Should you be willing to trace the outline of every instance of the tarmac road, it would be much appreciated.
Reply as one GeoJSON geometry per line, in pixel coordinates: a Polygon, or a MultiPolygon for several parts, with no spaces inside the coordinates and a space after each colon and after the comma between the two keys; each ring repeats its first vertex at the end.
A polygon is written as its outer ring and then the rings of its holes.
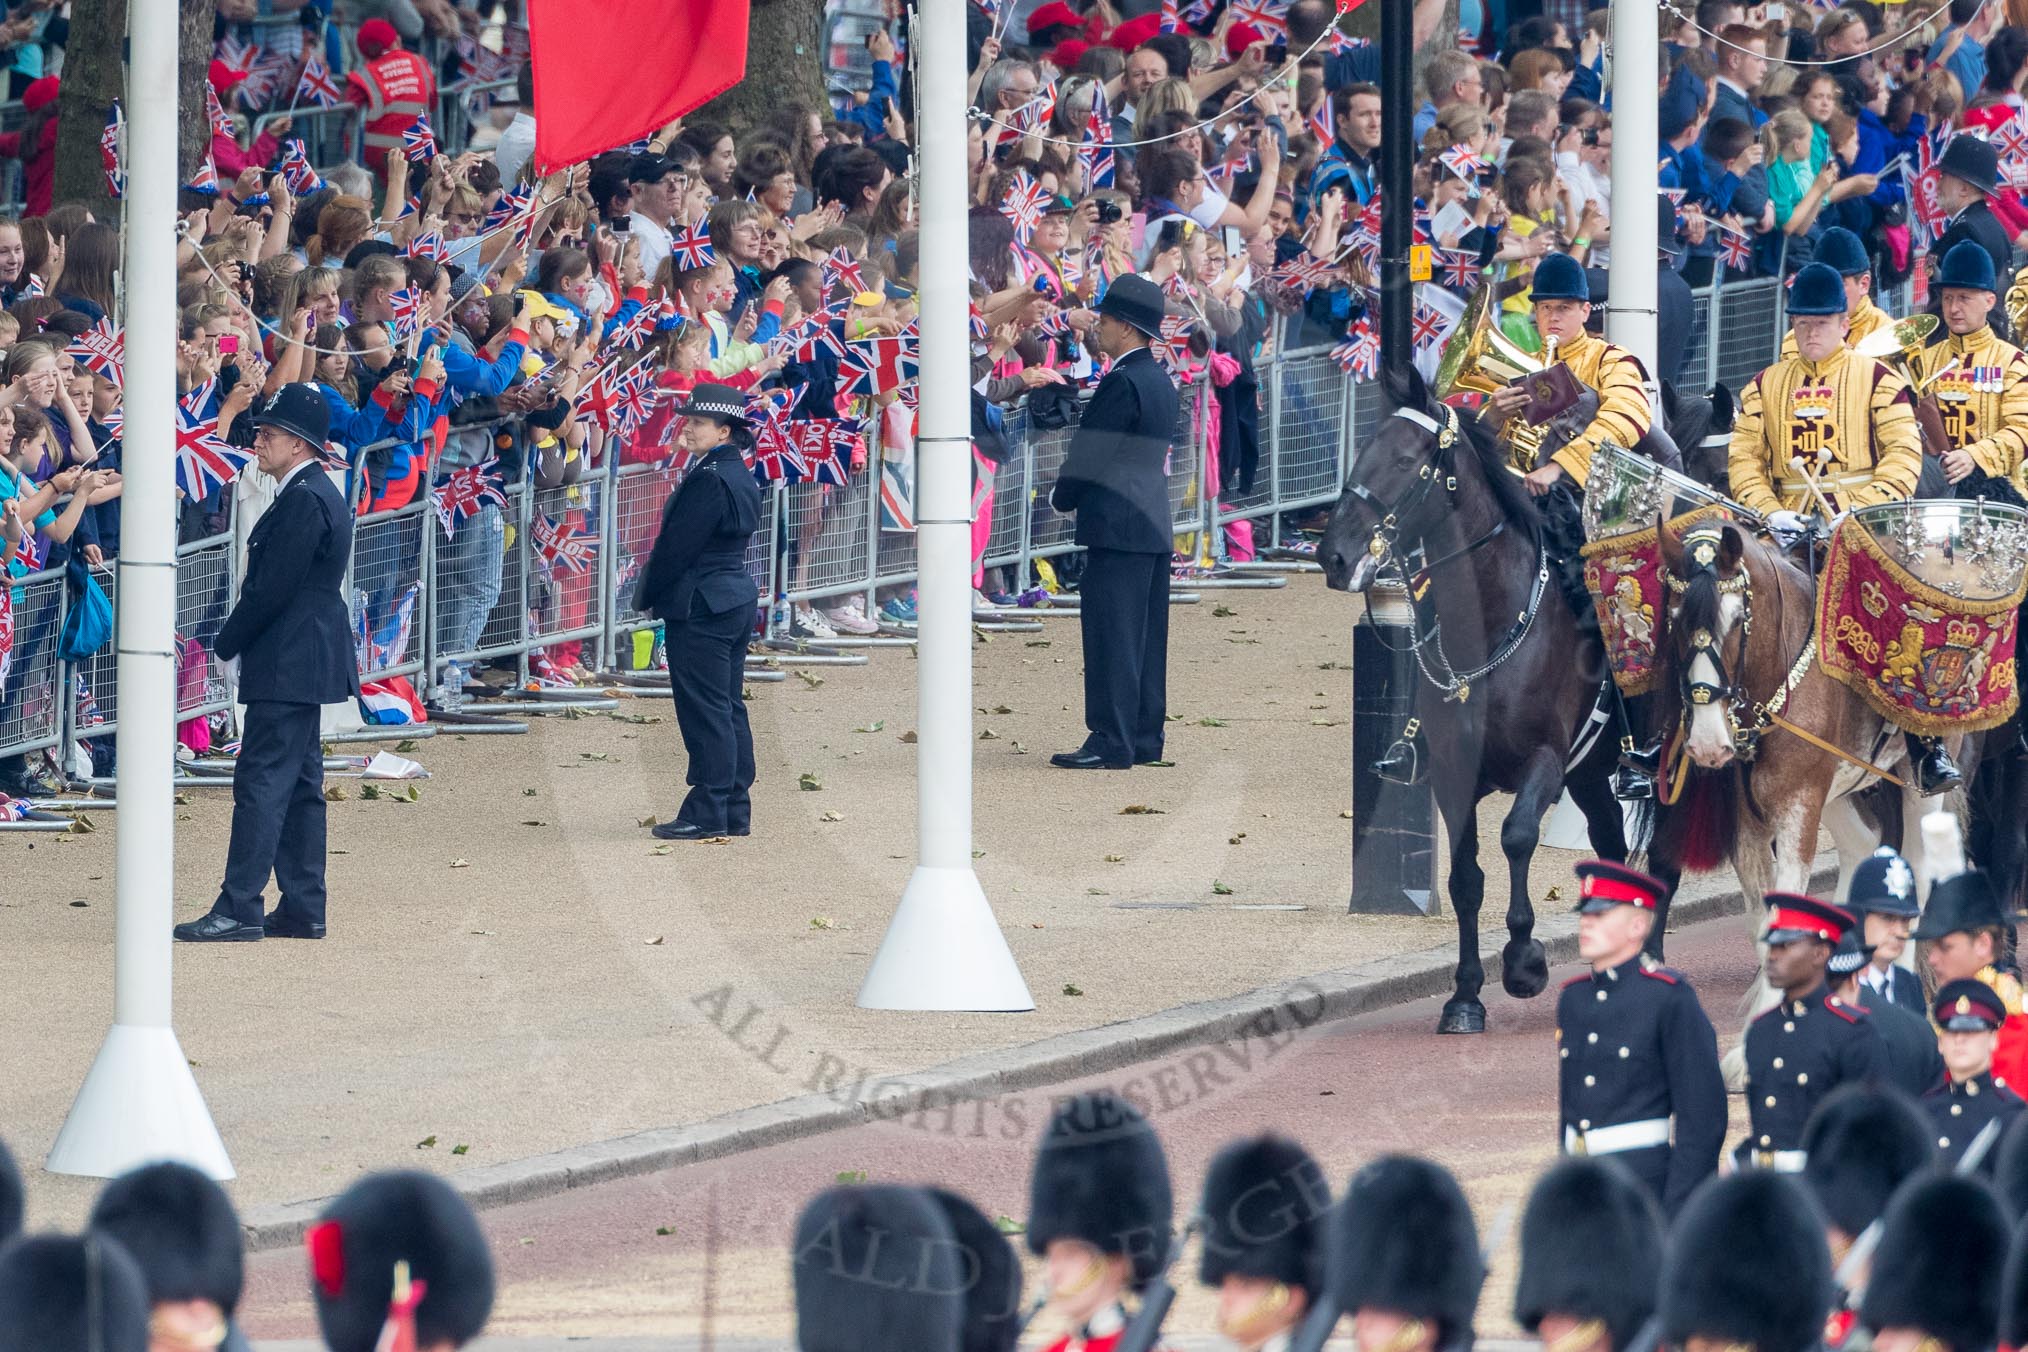
{"type": "MultiPolygon", "coordinates": [[[[1582,969],[1573,963],[1555,970],[1549,992],[1534,1001],[1514,1001],[1488,984],[1489,1032],[1479,1037],[1436,1037],[1439,997],[1323,1026],[1312,1032],[1195,1050],[1095,1079],[827,1135],[637,1179],[616,1181],[482,1213],[500,1270],[501,1291],[487,1343],[518,1352],[605,1341],[617,1352],[651,1337],[666,1346],[786,1347],[794,1329],[785,1246],[799,1208],[812,1193],[844,1177],[941,1183],[970,1195],[990,1215],[1025,1216],[1028,1167],[1053,1095],[1106,1083],[1146,1105],[1168,1147],[1181,1221],[1213,1152],[1235,1136],[1272,1129],[1304,1141],[1339,1186],[1364,1161],[1391,1150],[1429,1154],[1457,1172],[1474,1202],[1484,1242],[1497,1251],[1478,1320],[1481,1334],[1513,1337],[1508,1308],[1515,1258],[1512,1230],[1528,1184],[1553,1155],[1555,989],[1582,969]]],[[[1725,1048],[1735,1040],[1753,958],[1736,917],[1721,917],[1673,935],[1669,955],[1701,992],[1725,1048]]],[[[315,1337],[300,1252],[282,1249],[252,1259],[244,1316],[249,1335],[264,1342],[315,1337]]],[[[1213,1346],[1212,1300],[1195,1281],[1193,1245],[1168,1327],[1188,1345],[1213,1346]]],[[[1055,1336],[1044,1318],[1031,1328],[1027,1343],[1055,1336]]],[[[1735,1097],[1733,1138],[1743,1129],[1744,1108],[1735,1097]]]]}

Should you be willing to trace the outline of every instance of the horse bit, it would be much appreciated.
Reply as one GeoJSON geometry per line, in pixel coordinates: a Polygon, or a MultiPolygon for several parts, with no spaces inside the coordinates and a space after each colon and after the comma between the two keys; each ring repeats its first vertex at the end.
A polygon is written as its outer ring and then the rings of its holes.
{"type": "MultiPolygon", "coordinates": [[[[1718,675],[1718,683],[1692,680],[1687,666],[1681,679],[1685,701],[1691,707],[1705,707],[1721,700],[1727,704],[1735,755],[1742,761],[1753,760],[1764,733],[1776,722],[1791,693],[1801,681],[1816,651],[1814,634],[1780,686],[1768,700],[1755,704],[1742,684],[1729,677],[1720,644],[1709,629],[1699,627],[1690,636],[1692,650],[1707,657],[1718,675]]],[[[1698,574],[1715,574],[1722,531],[1705,525],[1686,532],[1683,542],[1689,563],[1688,578],[1662,569],[1662,579],[1673,595],[1681,597],[1698,574]]],[[[1743,668],[1753,620],[1751,579],[1744,565],[1734,577],[1714,580],[1720,596],[1737,596],[1742,604],[1737,658],[1743,668]]],[[[1680,601],[1671,611],[1672,615],[1680,611],[1680,601]]]]}

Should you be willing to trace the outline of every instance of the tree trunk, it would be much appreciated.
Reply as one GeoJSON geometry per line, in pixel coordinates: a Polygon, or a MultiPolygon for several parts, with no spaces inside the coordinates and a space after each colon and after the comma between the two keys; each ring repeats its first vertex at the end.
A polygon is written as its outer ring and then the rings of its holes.
{"type": "Polygon", "coordinates": [[[727,124],[737,136],[765,120],[775,108],[795,100],[823,113],[828,109],[823,67],[825,33],[823,0],[753,0],[750,11],[746,78],[695,112],[695,120],[727,124]]]}
{"type": "MultiPolygon", "coordinates": [[[[75,33],[94,35],[93,40],[73,42],[67,52],[60,98],[59,134],[56,151],[54,201],[83,201],[100,220],[117,215],[103,171],[99,142],[113,101],[126,95],[124,53],[129,0],[72,0],[72,28],[75,33]]],[[[209,147],[210,136],[203,94],[213,47],[215,0],[180,0],[182,13],[179,59],[179,181],[189,181],[209,147]]]]}

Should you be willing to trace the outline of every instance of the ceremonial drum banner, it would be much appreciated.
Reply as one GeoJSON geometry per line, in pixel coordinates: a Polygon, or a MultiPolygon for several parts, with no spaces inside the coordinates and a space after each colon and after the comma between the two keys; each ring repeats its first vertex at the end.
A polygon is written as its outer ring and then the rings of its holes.
{"type": "Polygon", "coordinates": [[[1912,732],[1935,735],[1986,730],[2005,722],[2017,708],[2016,651],[2018,612],[2025,590],[2018,584],[2009,596],[1978,600],[1956,597],[1914,576],[1865,528],[1847,516],[1834,533],[1818,603],[1819,660],[1829,674],[1859,694],[1879,715],[1912,732]]]}
{"type": "MultiPolygon", "coordinates": [[[[1629,697],[1648,693],[1655,684],[1660,620],[1666,608],[1658,527],[1591,540],[1581,548],[1586,582],[1599,617],[1610,670],[1621,691],[1629,697]]],[[[1710,519],[1731,519],[1723,507],[1710,506],[1679,515],[1663,526],[1678,543],[1689,529],[1710,519]]]]}

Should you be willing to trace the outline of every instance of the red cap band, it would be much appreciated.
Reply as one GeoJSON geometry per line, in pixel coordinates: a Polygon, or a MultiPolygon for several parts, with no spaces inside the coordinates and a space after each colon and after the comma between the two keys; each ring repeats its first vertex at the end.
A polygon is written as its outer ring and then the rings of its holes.
{"type": "Polygon", "coordinates": [[[1770,929],[1803,931],[1813,934],[1827,942],[1835,944],[1843,931],[1824,918],[1807,912],[1785,908],[1777,908],[1770,923],[1770,929]]]}
{"type": "Polygon", "coordinates": [[[1583,878],[1582,893],[1585,899],[1603,899],[1653,910],[1657,899],[1650,890],[1628,882],[1606,876],[1593,875],[1583,878]]]}

